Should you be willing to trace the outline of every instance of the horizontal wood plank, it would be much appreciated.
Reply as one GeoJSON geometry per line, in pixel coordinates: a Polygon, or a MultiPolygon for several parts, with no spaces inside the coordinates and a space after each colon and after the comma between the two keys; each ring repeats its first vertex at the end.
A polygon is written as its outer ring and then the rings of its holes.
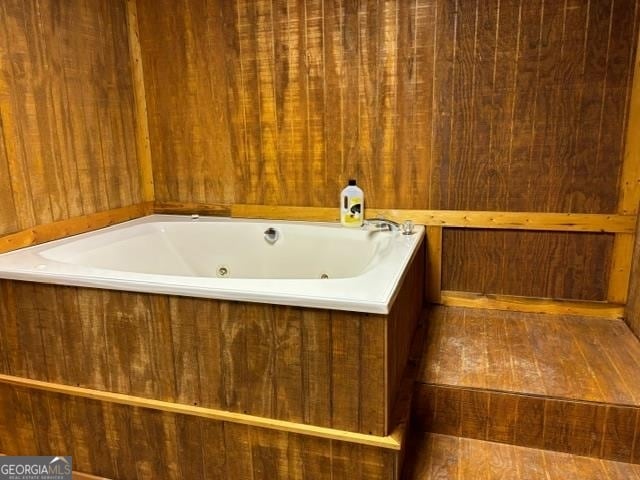
{"type": "Polygon", "coordinates": [[[230,216],[231,208],[229,205],[219,204],[205,204],[193,203],[171,202],[166,202],[156,201],[154,204],[154,212],[161,214],[180,214],[184,215],[195,214],[215,216],[230,216]]]}
{"type": "Polygon", "coordinates": [[[430,309],[429,326],[419,381],[426,384],[458,386],[592,402],[640,407],[640,384],[631,380],[640,377],[640,343],[622,320],[559,314],[542,314],[439,306],[430,309]]]}
{"type": "Polygon", "coordinates": [[[575,301],[501,295],[487,295],[476,293],[452,291],[443,291],[441,297],[441,303],[447,306],[464,307],[536,313],[549,313],[575,315],[592,316],[613,319],[618,319],[624,317],[624,305],[604,302],[575,301]]]}
{"type": "MultiPolygon", "coordinates": [[[[412,210],[390,209],[365,209],[367,219],[381,216],[400,222],[409,219],[415,223],[430,226],[489,229],[557,231],[618,233],[634,233],[636,215],[591,214],[533,212],[456,211],[450,210],[412,210]]],[[[231,208],[231,216],[241,218],[263,218],[289,220],[324,221],[339,221],[339,213],[338,208],[256,205],[234,204],[231,208]]]]}
{"type": "Polygon", "coordinates": [[[26,388],[118,404],[150,409],[160,411],[240,424],[322,438],[394,450],[400,450],[401,446],[396,439],[399,435],[380,436],[356,433],[336,429],[321,427],[221,410],[167,402],[130,395],[121,394],[34,380],[18,377],[0,374],[0,383],[26,388]]]}
{"type": "Polygon", "coordinates": [[[153,203],[145,202],[126,207],[90,214],[50,223],[35,226],[0,238],[0,253],[6,252],[30,246],[95,230],[150,214],[153,210],[153,203]]]}
{"type": "Polygon", "coordinates": [[[0,416],[0,452],[12,455],[48,455],[54,452],[65,452],[73,457],[73,468],[104,478],[139,478],[159,480],[213,478],[223,480],[270,480],[286,474],[287,478],[308,479],[399,480],[395,473],[400,454],[397,450],[342,441],[213,419],[187,414],[177,413],[16,386],[0,382],[0,407],[5,411],[15,411],[16,415],[0,416]]]}

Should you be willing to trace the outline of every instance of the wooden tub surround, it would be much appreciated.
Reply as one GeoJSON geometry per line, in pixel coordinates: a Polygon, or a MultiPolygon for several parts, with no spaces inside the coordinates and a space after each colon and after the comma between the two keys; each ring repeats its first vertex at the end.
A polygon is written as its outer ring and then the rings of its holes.
{"type": "MultiPolygon", "coordinates": [[[[77,417],[107,411],[116,417],[155,426],[145,436],[162,429],[168,443],[184,449],[194,441],[182,428],[235,432],[240,448],[270,450],[270,455],[286,455],[293,447],[304,451],[308,442],[319,458],[343,457],[346,463],[362,461],[363,478],[394,478],[400,467],[401,435],[396,416],[392,418],[409,355],[411,339],[423,307],[424,243],[406,272],[390,314],[382,315],[80,288],[6,280],[0,281],[0,380],[5,412],[29,398],[23,414],[37,422],[43,412],[35,407],[40,401],[60,406],[47,421],[59,422],[60,428],[76,429],[77,417]]],[[[121,479],[113,463],[126,471],[127,458],[91,459],[77,468],[99,475],[121,479]]],[[[115,448],[111,429],[124,426],[101,422],[105,437],[86,435],[80,444],[67,443],[68,451],[78,452],[77,448],[115,448]]],[[[22,440],[0,444],[3,454],[24,452],[22,440]]],[[[20,420],[0,426],[7,433],[21,431],[20,420]]],[[[225,449],[224,435],[207,447],[225,449]]],[[[38,452],[45,453],[51,444],[38,439],[38,452]]],[[[126,437],[127,445],[136,445],[131,437],[126,437]]],[[[273,478],[234,476],[224,478],[273,478]]]]}

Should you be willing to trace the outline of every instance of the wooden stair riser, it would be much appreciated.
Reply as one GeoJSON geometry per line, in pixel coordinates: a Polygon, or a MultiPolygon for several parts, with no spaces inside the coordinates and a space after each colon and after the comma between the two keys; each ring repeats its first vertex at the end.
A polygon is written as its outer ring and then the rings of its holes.
{"type": "Polygon", "coordinates": [[[640,408],[636,407],[507,393],[487,390],[417,383],[414,390],[413,422],[416,430],[537,448],[625,462],[640,463],[640,408]]]}

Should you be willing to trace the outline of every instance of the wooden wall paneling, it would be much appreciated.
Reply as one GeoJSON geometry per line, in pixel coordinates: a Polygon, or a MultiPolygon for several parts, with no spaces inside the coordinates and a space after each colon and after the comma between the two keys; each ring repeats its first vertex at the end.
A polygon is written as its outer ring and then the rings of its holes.
{"type": "Polygon", "coordinates": [[[256,33],[255,27],[257,23],[255,17],[254,2],[242,1],[240,2],[222,2],[229,4],[225,11],[225,19],[227,24],[226,37],[237,39],[233,49],[227,49],[227,65],[232,66],[228,74],[229,82],[228,91],[237,91],[238,101],[235,105],[237,109],[235,114],[230,114],[235,130],[231,138],[235,137],[238,148],[238,157],[243,160],[235,163],[234,177],[226,180],[236,183],[235,198],[245,198],[252,203],[262,203],[262,189],[259,181],[262,176],[262,143],[260,137],[260,116],[256,57],[254,48],[256,33]]]}
{"type": "Polygon", "coordinates": [[[227,108],[227,79],[222,46],[226,43],[222,26],[221,3],[209,5],[204,2],[183,1],[178,3],[170,1],[160,2],[139,0],[137,4],[138,21],[148,116],[155,191],[156,198],[161,201],[180,199],[184,201],[200,203],[229,203],[233,197],[233,167],[229,134],[229,114],[227,108]]]}
{"type": "MultiPolygon", "coordinates": [[[[289,5],[286,16],[278,5],[238,1],[230,5],[212,5],[206,12],[198,2],[171,5],[139,2],[142,52],[149,98],[177,73],[161,63],[160,54],[168,48],[184,63],[192,51],[202,52],[211,61],[225,64],[228,70],[220,101],[228,107],[228,117],[217,117],[216,125],[231,118],[231,142],[239,151],[237,169],[226,180],[237,185],[235,202],[304,205],[331,205],[346,176],[359,175],[373,207],[476,209],[480,205],[489,210],[611,212],[617,200],[612,195],[621,163],[621,132],[628,89],[626,81],[632,65],[630,37],[634,35],[638,17],[621,13],[635,10],[635,0],[597,4],[589,16],[581,3],[541,7],[542,3],[471,4],[456,9],[446,2],[325,5],[323,10],[313,1],[303,9],[289,5]],[[198,30],[191,19],[170,25],[159,17],[162,10],[184,17],[197,12],[207,18],[211,32],[225,31],[223,49],[205,49],[210,37],[194,35],[192,41],[164,46],[152,41],[198,30]],[[605,182],[594,182],[582,174],[586,168],[605,175],[605,182]],[[407,135],[413,125],[426,135],[407,135]],[[296,185],[312,184],[312,195],[296,185]],[[620,23],[621,29],[609,29],[611,20],[620,23]],[[576,127],[585,124],[584,133],[576,134],[576,127]],[[392,152],[401,160],[390,163],[392,152]],[[571,180],[571,191],[563,186],[571,180]],[[150,70],[145,65],[161,65],[150,70]]],[[[159,114],[177,106],[182,115],[199,112],[204,106],[192,102],[170,103],[168,99],[154,97],[151,130],[161,131],[169,120],[159,114]]],[[[211,74],[195,61],[190,64],[196,82],[206,84],[211,74]]],[[[209,164],[185,173],[198,182],[213,175],[209,164]]],[[[156,137],[161,143],[162,165],[171,149],[168,138],[156,137]]],[[[171,201],[194,201],[176,196],[171,201]]],[[[199,147],[182,145],[188,152],[199,147]]]]}
{"type": "MultiPolygon", "coordinates": [[[[618,204],[618,212],[637,214],[640,201],[640,146],[636,134],[634,134],[640,121],[640,57],[636,46],[635,57],[633,57],[633,51],[629,46],[628,53],[634,60],[635,68],[627,72],[626,80],[628,85],[625,107],[627,132],[619,183],[618,204]]],[[[623,303],[627,303],[632,269],[634,237],[633,235],[617,235],[614,242],[609,287],[609,299],[623,303]]],[[[619,77],[626,72],[620,72],[618,67],[614,73],[614,77],[618,82],[623,80],[619,77]]],[[[636,25],[634,33],[639,38],[638,45],[640,45],[640,36],[636,25]]],[[[616,57],[619,63],[621,58],[616,57]]]]}
{"type": "Polygon", "coordinates": [[[133,91],[135,103],[135,123],[136,147],[140,181],[141,199],[146,202],[151,202],[155,200],[153,172],[149,134],[148,117],[144,81],[144,75],[138,25],[138,17],[136,0],[127,0],[126,6],[127,16],[128,41],[133,81],[133,91]]]}
{"type": "MultiPolygon", "coordinates": [[[[394,172],[391,177],[395,184],[385,193],[394,197],[392,201],[385,202],[397,208],[429,208],[433,189],[431,181],[425,182],[424,178],[430,178],[435,173],[431,151],[433,142],[431,132],[434,111],[433,98],[434,93],[433,70],[436,31],[430,27],[435,23],[437,11],[436,2],[424,3],[417,2],[407,8],[398,2],[397,7],[398,27],[397,25],[396,113],[397,117],[393,141],[394,155],[394,172]],[[426,101],[421,105],[415,103],[415,98],[422,98],[426,101]]],[[[334,191],[340,190],[337,184],[334,191]]]]}
{"type": "Polygon", "coordinates": [[[173,413],[201,418],[207,420],[222,421],[241,425],[293,433],[313,437],[341,441],[399,451],[403,447],[399,441],[401,429],[397,428],[391,435],[374,435],[294,422],[204,407],[157,400],[131,395],[54,383],[0,374],[0,383],[11,385],[21,388],[31,389],[71,396],[75,398],[84,398],[131,407],[148,409],[162,413],[173,413]]]}
{"type": "MultiPolygon", "coordinates": [[[[453,114],[456,83],[453,81],[455,69],[454,61],[456,44],[455,39],[455,34],[457,27],[457,17],[454,4],[447,2],[437,2],[433,28],[435,32],[434,49],[434,57],[432,65],[424,65],[432,72],[433,92],[430,104],[433,111],[433,121],[431,130],[432,144],[430,154],[433,158],[434,172],[433,180],[429,180],[430,185],[429,200],[429,208],[444,208],[449,191],[450,159],[450,153],[453,133],[453,114]]],[[[429,105],[428,98],[424,105],[429,105]]]]}
{"type": "Polygon", "coordinates": [[[410,369],[412,349],[412,341],[423,312],[426,257],[426,247],[424,241],[420,246],[404,278],[399,292],[394,302],[391,312],[387,317],[386,332],[386,344],[387,382],[388,386],[386,399],[388,432],[395,428],[393,416],[402,415],[401,399],[403,384],[406,380],[407,370],[410,369]]]}
{"type": "Polygon", "coordinates": [[[13,199],[1,213],[3,227],[0,234],[7,234],[39,225],[130,205],[141,201],[137,171],[134,132],[133,97],[129,65],[124,3],[105,2],[93,8],[74,1],[56,9],[50,4],[37,5],[33,2],[5,2],[2,7],[2,35],[5,39],[0,48],[0,116],[2,120],[3,152],[3,191],[10,187],[13,199]]]}
{"type": "MultiPolygon", "coordinates": [[[[27,30],[26,11],[22,9],[22,1],[3,4],[3,15],[2,68],[2,109],[1,107],[3,130],[9,163],[9,177],[14,198],[15,206],[20,229],[33,225],[40,219],[40,223],[52,220],[50,206],[47,205],[48,218],[39,202],[50,202],[48,193],[38,189],[42,184],[42,158],[32,151],[41,146],[37,139],[27,145],[21,142],[23,127],[22,123],[28,120],[25,110],[26,105],[18,102],[16,96],[22,94],[25,101],[24,95],[28,89],[27,85],[16,88],[14,74],[16,67],[25,72],[25,84],[30,81],[32,72],[29,63],[32,58],[29,51],[28,38],[32,35],[27,30]],[[29,149],[33,164],[32,171],[28,171],[25,147],[29,149]],[[30,173],[36,176],[39,172],[41,177],[35,187],[31,185],[30,173]],[[14,65],[16,55],[23,61],[14,65]],[[32,193],[36,196],[32,201],[30,197],[32,193]],[[36,215],[42,217],[37,220],[36,215]]],[[[33,35],[34,39],[39,36],[33,35]]]]}
{"type": "MultiPolygon", "coordinates": [[[[16,212],[16,208],[14,201],[7,152],[5,145],[4,127],[0,121],[0,178],[4,179],[0,184],[0,204],[3,205],[4,214],[0,218],[0,233],[13,232],[19,230],[19,224],[16,212]]],[[[2,120],[2,96],[0,93],[0,120],[2,120]]],[[[3,53],[0,50],[0,55],[3,53]]],[[[0,56],[0,62],[2,61],[0,56]]]]}
{"type": "Polygon", "coordinates": [[[619,187],[618,211],[625,214],[637,214],[640,200],[640,140],[635,133],[640,123],[640,54],[640,34],[636,25],[636,34],[638,41],[635,52],[631,52],[634,67],[628,74],[628,81],[630,85],[627,113],[627,124],[623,164],[619,187]]]}
{"type": "MultiPolygon", "coordinates": [[[[635,65],[629,110],[625,151],[625,159],[621,178],[618,210],[637,214],[640,201],[640,142],[636,133],[640,124],[640,56],[636,49],[635,65]]],[[[628,292],[628,303],[626,311],[626,318],[627,322],[636,335],[640,337],[640,232],[636,229],[633,254],[630,262],[628,255],[628,244],[623,244],[629,240],[627,236],[622,236],[614,247],[614,258],[620,258],[617,264],[624,265],[624,258],[631,264],[630,281],[628,292]]],[[[621,285],[610,286],[611,293],[619,294],[621,285]]],[[[640,46],[640,33],[637,40],[640,46]]]]}
{"type": "Polygon", "coordinates": [[[442,286],[444,290],[454,290],[471,292],[601,301],[607,299],[607,285],[608,263],[613,239],[606,235],[583,233],[565,233],[561,234],[542,232],[493,232],[489,235],[474,231],[448,230],[444,234],[444,248],[447,253],[444,258],[442,286]],[[591,255],[588,259],[581,256],[581,252],[573,250],[580,242],[584,246],[592,246],[591,255]],[[478,275],[484,265],[499,265],[493,274],[478,275]],[[511,245],[510,249],[504,250],[504,241],[511,245]],[[566,254],[566,248],[572,248],[571,256],[566,254]],[[577,240],[577,235],[584,240],[577,240]]]}
{"type": "Polygon", "coordinates": [[[198,406],[385,436],[390,432],[389,415],[408,358],[409,344],[422,305],[424,254],[421,249],[410,267],[391,316],[166,296],[8,281],[2,281],[2,330],[0,364],[3,373],[33,379],[198,406]],[[65,335],[71,328],[77,335],[65,335]]]}
{"type": "Polygon", "coordinates": [[[359,348],[362,319],[353,318],[341,311],[331,315],[331,335],[336,347],[331,356],[331,376],[336,379],[337,385],[331,389],[331,395],[332,415],[331,424],[347,430],[357,430],[361,420],[359,415],[358,400],[361,394],[360,390],[362,386],[360,381],[355,382],[354,379],[360,378],[360,371],[363,367],[360,362],[360,356],[354,354],[359,348]],[[346,412],[344,418],[339,417],[337,412],[346,412]]]}
{"type": "Polygon", "coordinates": [[[325,473],[334,478],[396,479],[397,451],[380,446],[370,446],[282,431],[193,416],[187,413],[158,411],[140,406],[122,405],[103,400],[9,385],[3,382],[0,386],[0,403],[14,407],[19,414],[0,419],[0,431],[10,433],[0,441],[3,452],[14,455],[30,453],[49,454],[53,446],[74,456],[74,468],[110,478],[126,478],[137,476],[159,478],[199,478],[198,473],[229,479],[249,478],[253,479],[270,478],[286,473],[297,478],[323,478],[325,473]],[[40,419],[57,430],[35,428],[34,421],[40,419]],[[72,438],[63,434],[73,426],[75,433],[72,438]],[[91,450],[103,452],[100,456],[91,455],[91,450]],[[137,449],[123,448],[133,444],[139,445],[137,449]]]}
{"type": "Polygon", "coordinates": [[[302,352],[301,358],[303,375],[302,381],[305,398],[315,398],[313,402],[304,402],[304,423],[319,424],[325,419],[331,417],[332,399],[331,385],[323,382],[317,382],[315,378],[327,378],[331,376],[332,370],[332,354],[329,347],[332,342],[332,322],[331,315],[328,311],[322,313],[320,322],[315,321],[319,313],[303,309],[302,314],[302,342],[305,347],[302,352]]]}

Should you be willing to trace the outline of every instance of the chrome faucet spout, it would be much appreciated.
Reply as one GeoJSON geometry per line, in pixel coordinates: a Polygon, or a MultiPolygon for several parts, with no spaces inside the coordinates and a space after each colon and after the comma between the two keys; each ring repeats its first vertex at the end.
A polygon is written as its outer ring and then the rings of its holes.
{"type": "Polygon", "coordinates": [[[385,231],[396,231],[400,230],[401,225],[395,221],[381,217],[377,217],[372,219],[368,219],[364,221],[364,226],[367,227],[371,226],[378,230],[385,231]]]}

